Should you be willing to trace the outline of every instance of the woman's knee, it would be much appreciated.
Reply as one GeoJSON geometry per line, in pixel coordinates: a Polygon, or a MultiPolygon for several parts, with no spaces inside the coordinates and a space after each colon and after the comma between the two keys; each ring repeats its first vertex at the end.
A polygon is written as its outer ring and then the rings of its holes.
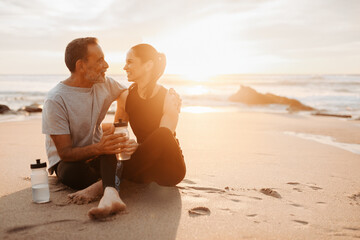
{"type": "Polygon", "coordinates": [[[156,130],[157,134],[158,134],[162,137],[160,138],[164,138],[166,139],[170,137],[173,138],[174,136],[172,132],[169,128],[165,127],[161,127],[156,130]]]}
{"type": "Polygon", "coordinates": [[[186,173],[186,168],[184,164],[183,166],[182,166],[178,168],[174,171],[169,172],[168,176],[163,179],[157,183],[160,185],[165,186],[174,186],[181,182],[185,177],[186,173]]]}

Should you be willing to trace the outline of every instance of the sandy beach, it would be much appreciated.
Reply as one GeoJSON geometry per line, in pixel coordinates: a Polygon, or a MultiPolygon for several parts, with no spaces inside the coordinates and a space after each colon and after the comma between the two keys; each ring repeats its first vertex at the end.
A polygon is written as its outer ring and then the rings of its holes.
{"type": "MultiPolygon", "coordinates": [[[[139,185],[127,181],[122,182],[121,197],[127,205],[127,211],[100,221],[93,221],[88,218],[87,211],[99,202],[83,205],[67,204],[67,194],[74,191],[57,182],[54,176],[50,176],[50,186],[51,202],[44,204],[36,204],[32,202],[30,177],[30,165],[38,158],[46,160],[44,137],[41,133],[41,118],[12,122],[0,122],[0,234],[0,239],[269,239],[355,239],[360,237],[360,121],[294,114],[284,114],[248,112],[210,112],[201,114],[185,112],[181,114],[177,132],[187,165],[187,173],[185,179],[176,187],[161,187],[155,184],[139,185]]],[[[105,121],[110,122],[114,116],[108,115],[105,121]]]]}

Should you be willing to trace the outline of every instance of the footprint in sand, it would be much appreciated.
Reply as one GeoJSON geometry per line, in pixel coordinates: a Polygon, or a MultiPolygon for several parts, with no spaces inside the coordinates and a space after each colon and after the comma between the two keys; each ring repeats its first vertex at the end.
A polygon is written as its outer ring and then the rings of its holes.
{"type": "Polygon", "coordinates": [[[205,187],[189,186],[178,186],[176,187],[183,190],[187,190],[191,189],[196,190],[203,191],[207,193],[224,193],[227,191],[217,188],[209,187],[205,187]]]}
{"type": "Polygon", "coordinates": [[[358,201],[360,200],[360,191],[359,193],[351,195],[351,196],[348,197],[353,200],[358,201]]]}
{"type": "Polygon", "coordinates": [[[296,182],[289,182],[286,184],[293,185],[300,185],[300,183],[296,182]]]}
{"type": "Polygon", "coordinates": [[[220,208],[220,210],[226,211],[230,213],[230,214],[234,214],[237,212],[235,211],[234,211],[228,208],[220,208]]]}
{"type": "Polygon", "coordinates": [[[192,217],[203,216],[210,215],[211,212],[209,208],[205,207],[196,207],[194,208],[193,208],[189,210],[188,211],[190,216],[192,217]]]}
{"type": "Polygon", "coordinates": [[[352,196],[348,196],[348,198],[349,198],[355,202],[351,202],[350,205],[355,205],[353,204],[360,205],[360,191],[359,193],[351,195],[352,196]]]}
{"type": "Polygon", "coordinates": [[[249,217],[256,217],[258,215],[256,214],[249,214],[245,216],[249,217]]]}
{"type": "Polygon", "coordinates": [[[202,197],[200,194],[192,192],[187,192],[186,194],[192,197],[202,197]]]}
{"type": "Polygon", "coordinates": [[[292,189],[298,192],[302,192],[302,190],[298,188],[294,188],[292,189]]]}
{"type": "Polygon", "coordinates": [[[225,193],[225,190],[219,189],[220,188],[206,187],[200,187],[190,186],[192,187],[188,187],[196,190],[204,191],[208,193],[225,193]]]}
{"type": "Polygon", "coordinates": [[[292,205],[290,206],[299,207],[304,207],[302,205],[294,203],[293,203],[289,205],[292,205]]]}
{"type": "Polygon", "coordinates": [[[232,193],[228,193],[227,195],[232,196],[244,196],[246,195],[232,193]]]}
{"type": "Polygon", "coordinates": [[[314,190],[322,190],[322,188],[321,187],[313,186],[307,186],[314,190]]]}
{"type": "Polygon", "coordinates": [[[262,200],[262,198],[250,196],[248,196],[248,198],[258,200],[262,200]]]}
{"type": "Polygon", "coordinates": [[[347,230],[356,231],[360,231],[360,228],[358,227],[344,227],[343,229],[347,230]]]}
{"type": "Polygon", "coordinates": [[[293,220],[294,222],[299,223],[303,225],[308,225],[309,223],[305,221],[299,220],[293,220]]]}
{"type": "Polygon", "coordinates": [[[263,188],[259,191],[264,194],[272,197],[279,198],[279,199],[282,198],[280,194],[276,191],[269,188],[263,188]]]}
{"type": "Polygon", "coordinates": [[[183,178],[182,183],[191,184],[195,184],[197,183],[188,179],[184,179],[183,178]]]}

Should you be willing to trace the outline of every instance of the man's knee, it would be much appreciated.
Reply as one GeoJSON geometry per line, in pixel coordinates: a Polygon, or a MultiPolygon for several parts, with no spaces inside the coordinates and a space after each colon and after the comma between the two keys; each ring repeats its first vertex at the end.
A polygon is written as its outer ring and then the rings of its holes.
{"type": "Polygon", "coordinates": [[[93,183],[97,181],[98,177],[96,172],[84,164],[86,163],[78,162],[72,163],[60,162],[57,168],[56,174],[57,174],[59,180],[64,184],[74,189],[78,190],[83,189],[89,186],[93,183]]]}

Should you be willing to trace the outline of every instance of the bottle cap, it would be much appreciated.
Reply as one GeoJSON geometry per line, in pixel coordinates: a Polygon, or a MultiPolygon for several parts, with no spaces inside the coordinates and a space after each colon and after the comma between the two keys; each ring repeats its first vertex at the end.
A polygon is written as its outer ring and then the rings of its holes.
{"type": "Polygon", "coordinates": [[[36,164],[31,164],[30,167],[31,165],[31,169],[36,169],[43,168],[47,166],[46,162],[41,163],[40,160],[41,159],[36,159],[36,164]]]}
{"type": "Polygon", "coordinates": [[[127,122],[123,122],[122,119],[119,119],[119,122],[114,123],[114,126],[117,127],[127,127],[128,125],[128,123],[127,122]]]}

